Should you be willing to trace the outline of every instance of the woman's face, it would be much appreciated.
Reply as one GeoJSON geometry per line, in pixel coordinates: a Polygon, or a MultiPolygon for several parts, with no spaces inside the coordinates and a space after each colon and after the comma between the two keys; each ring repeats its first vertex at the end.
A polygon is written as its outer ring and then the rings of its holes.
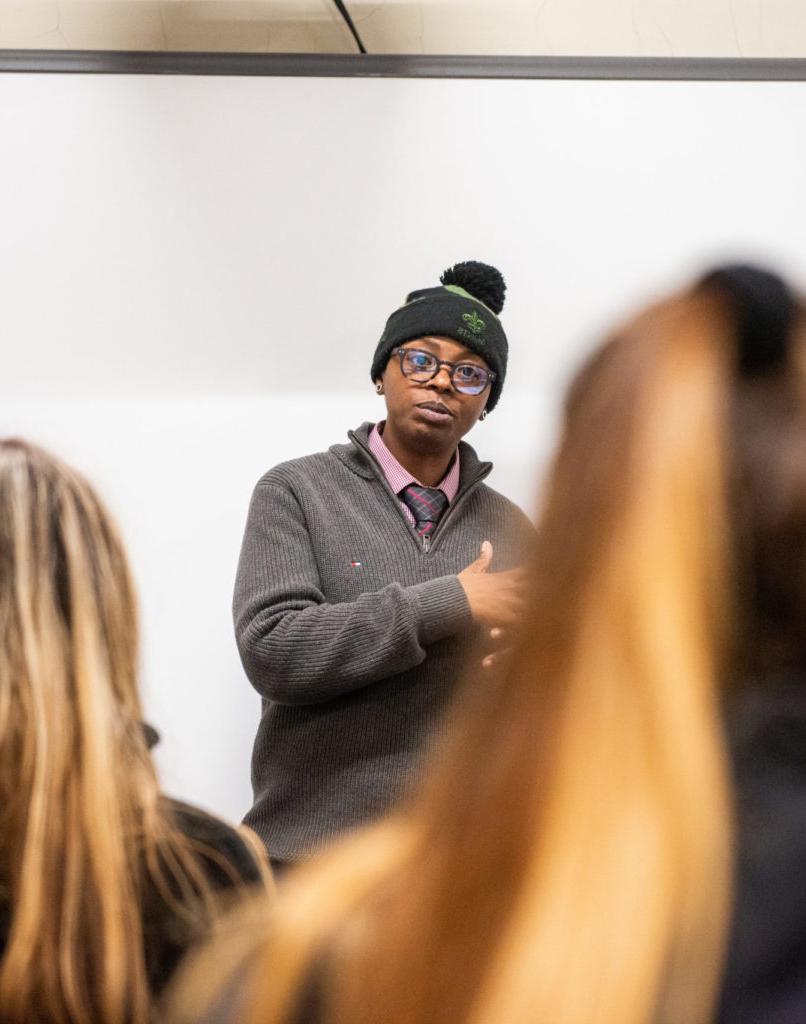
{"type": "MultiPolygon", "coordinates": [[[[490,384],[477,396],[456,391],[451,379],[451,367],[441,365],[436,375],[427,381],[418,382],[402,374],[400,356],[392,354],[382,377],[387,411],[387,425],[398,439],[414,451],[431,453],[452,452],[460,440],[478,420],[489,399],[490,384]]],[[[415,349],[431,354],[440,360],[452,363],[471,364],[489,370],[487,363],[479,356],[464,345],[447,338],[429,336],[404,343],[399,347],[408,350],[415,349]]]]}

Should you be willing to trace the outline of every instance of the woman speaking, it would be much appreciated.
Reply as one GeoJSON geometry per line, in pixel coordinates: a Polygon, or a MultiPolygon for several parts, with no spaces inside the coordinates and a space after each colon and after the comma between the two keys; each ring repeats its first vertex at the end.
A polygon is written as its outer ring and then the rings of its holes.
{"type": "Polygon", "coordinates": [[[277,867],[295,862],[338,833],[384,813],[414,776],[425,739],[450,699],[469,643],[483,631],[498,637],[518,617],[524,580],[519,566],[532,529],[523,513],[484,482],[492,467],[461,439],[498,404],[506,373],[508,344],[499,316],[506,286],[498,270],[470,261],[444,272],[440,286],[414,291],[389,318],[371,362],[371,380],[386,404],[386,420],[350,431],[348,443],[274,467],[259,480],[251,502],[236,581],[233,609],[237,641],[246,674],[264,700],[252,761],[254,803],[245,820],[262,836],[277,867]]]}

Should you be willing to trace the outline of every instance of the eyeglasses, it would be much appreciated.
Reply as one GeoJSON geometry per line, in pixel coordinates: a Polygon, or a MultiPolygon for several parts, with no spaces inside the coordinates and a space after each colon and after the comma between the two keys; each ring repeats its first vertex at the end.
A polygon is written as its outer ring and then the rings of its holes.
{"type": "Polygon", "coordinates": [[[402,347],[393,350],[393,355],[399,356],[402,375],[422,384],[434,378],[443,366],[449,367],[451,383],[457,392],[470,395],[480,395],[496,378],[496,373],[484,367],[472,362],[452,362],[439,359],[431,353],[420,349],[402,347]]]}

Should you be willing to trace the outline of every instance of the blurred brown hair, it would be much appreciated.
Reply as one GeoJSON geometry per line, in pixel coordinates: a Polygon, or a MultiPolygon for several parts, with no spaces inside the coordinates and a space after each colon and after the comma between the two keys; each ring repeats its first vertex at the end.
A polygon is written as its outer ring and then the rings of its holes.
{"type": "Polygon", "coordinates": [[[569,391],[563,435],[547,483],[538,531],[528,612],[512,661],[497,679],[469,677],[449,737],[432,762],[421,792],[399,815],[340,844],[292,878],[271,922],[255,933],[252,969],[237,1019],[245,1024],[291,1024],[310,993],[321,995],[320,1024],[529,1024],[540,1020],[558,1024],[704,1024],[710,1019],[722,961],[730,903],[731,799],[721,727],[721,694],[731,680],[801,651],[796,625],[806,600],[806,409],[798,360],[802,326],[785,362],[749,376],[739,373],[736,310],[728,295],[711,281],[654,306],[608,340],[583,367],[569,391]]]}
{"type": "Polygon", "coordinates": [[[141,900],[146,877],[178,913],[199,924],[213,917],[213,906],[197,854],[166,814],[143,733],[137,681],[138,635],[135,594],[123,547],[108,513],[83,477],[39,448],[19,440],[0,441],[0,894],[10,925],[0,961],[0,1018],[7,1024],[79,1024],[146,1024],[152,1010],[146,975],[141,900]]]}

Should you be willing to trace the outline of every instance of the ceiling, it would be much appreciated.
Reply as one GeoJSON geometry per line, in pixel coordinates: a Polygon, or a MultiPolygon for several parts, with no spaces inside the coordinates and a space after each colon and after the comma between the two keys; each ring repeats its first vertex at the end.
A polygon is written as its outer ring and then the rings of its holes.
{"type": "MultiPolygon", "coordinates": [[[[704,57],[801,57],[806,55],[806,21],[801,0],[346,0],[347,7],[368,53],[704,57]]],[[[357,46],[333,0],[0,0],[0,48],[263,52],[355,53],[357,46]]]]}

